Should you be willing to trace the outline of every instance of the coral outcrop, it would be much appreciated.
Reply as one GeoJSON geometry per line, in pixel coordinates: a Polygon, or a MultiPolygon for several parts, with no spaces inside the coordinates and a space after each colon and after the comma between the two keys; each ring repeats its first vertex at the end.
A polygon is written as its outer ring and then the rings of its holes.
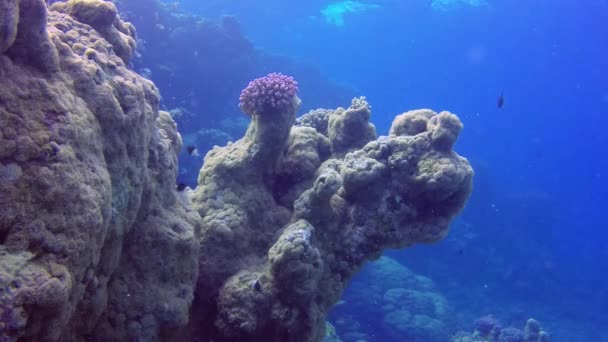
{"type": "Polygon", "coordinates": [[[391,135],[378,138],[369,120],[372,111],[364,99],[356,99],[350,107],[327,112],[327,120],[314,120],[321,128],[293,126],[300,100],[295,96],[277,106],[263,106],[251,112],[251,122],[244,137],[228,146],[215,148],[206,156],[196,191],[175,191],[176,163],[182,142],[170,113],[159,112],[159,92],[153,84],[128,68],[136,39],[134,28],[120,19],[113,4],[99,0],[70,0],[47,8],[43,0],[0,0],[0,199],[0,340],[14,341],[169,341],[179,339],[205,341],[318,341],[325,335],[325,315],[340,297],[348,281],[365,261],[379,257],[384,249],[437,241],[447,234],[450,220],[461,210],[471,190],[473,172],[468,162],[451,149],[463,125],[453,113],[411,112],[402,114],[394,123],[391,135]],[[399,128],[404,121],[426,121],[426,126],[415,131],[399,128]]]}
{"type": "Polygon", "coordinates": [[[451,150],[462,126],[457,117],[449,112],[414,111],[403,114],[396,119],[390,136],[375,139],[375,128],[368,121],[371,111],[364,98],[354,100],[350,108],[317,113],[316,125],[327,123],[327,127],[293,126],[299,99],[293,98],[294,107],[279,113],[253,113],[252,121],[244,138],[225,147],[216,147],[207,155],[199,176],[199,185],[192,195],[193,204],[203,219],[199,281],[195,306],[197,311],[192,317],[193,331],[199,330],[221,340],[248,341],[260,340],[317,341],[324,335],[326,313],[339,299],[348,281],[365,261],[379,257],[383,249],[405,247],[415,243],[435,242],[446,235],[450,220],[463,206],[470,192],[473,173],[467,161],[451,150]],[[426,128],[414,132],[402,129],[403,122],[426,121],[426,128]],[[319,115],[328,115],[327,120],[319,119],[319,115]]]}
{"type": "Polygon", "coordinates": [[[0,0],[1,29],[0,85],[0,341],[154,340],[169,335],[186,324],[198,270],[197,236],[200,218],[174,190],[176,163],[181,141],[170,115],[158,111],[159,95],[155,85],[126,68],[130,54],[124,47],[135,41],[134,30],[118,18],[112,4],[100,1],[68,1],[69,11],[49,11],[43,0],[0,0]],[[119,31],[120,40],[109,40],[108,32],[119,31]]]}

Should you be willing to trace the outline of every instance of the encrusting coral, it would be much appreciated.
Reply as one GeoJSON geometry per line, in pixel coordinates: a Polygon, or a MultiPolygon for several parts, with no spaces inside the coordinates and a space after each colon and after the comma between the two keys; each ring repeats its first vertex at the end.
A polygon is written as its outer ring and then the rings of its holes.
{"type": "Polygon", "coordinates": [[[376,138],[375,127],[368,121],[372,110],[364,99],[356,99],[349,108],[330,111],[327,120],[317,120],[318,127],[294,127],[299,101],[295,81],[278,74],[269,76],[275,102],[258,101],[257,97],[271,94],[267,91],[245,93],[255,106],[242,106],[252,117],[244,138],[208,152],[195,191],[175,192],[176,163],[182,142],[170,114],[158,111],[159,93],[152,83],[127,68],[136,40],[134,28],[119,18],[113,4],[100,0],[70,0],[47,8],[43,0],[0,0],[0,90],[0,323],[0,339],[32,341],[146,341],[183,339],[209,341],[318,341],[324,336],[326,312],[336,303],[349,280],[365,261],[379,257],[384,249],[437,241],[446,235],[451,219],[461,210],[470,194],[473,172],[468,162],[451,149],[463,125],[453,113],[409,112],[397,117],[389,136],[376,138]],[[404,127],[410,121],[427,123],[414,131],[404,127]],[[273,87],[277,79],[286,85],[273,87]]]}

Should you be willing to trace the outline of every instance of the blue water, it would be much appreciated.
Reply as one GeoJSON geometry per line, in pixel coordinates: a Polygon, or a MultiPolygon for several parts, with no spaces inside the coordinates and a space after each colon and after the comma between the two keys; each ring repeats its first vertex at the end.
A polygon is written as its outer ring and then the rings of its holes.
{"type": "MultiPolygon", "coordinates": [[[[238,98],[238,92],[250,79],[271,71],[301,74],[301,94],[305,108],[347,106],[350,95],[366,95],[373,108],[372,120],[381,134],[386,134],[394,115],[419,107],[458,113],[465,126],[455,150],[470,160],[476,172],[475,189],[466,209],[454,223],[448,238],[437,244],[386,253],[414,271],[432,279],[446,297],[458,318],[454,325],[466,330],[477,316],[492,313],[506,323],[522,327],[528,317],[535,317],[552,335],[554,341],[608,341],[608,224],[606,216],[608,205],[608,1],[604,0],[490,0],[480,5],[461,3],[440,11],[425,0],[363,1],[365,7],[344,15],[342,24],[323,17],[322,10],[336,1],[211,1],[183,0],[174,9],[217,20],[221,15],[235,15],[251,44],[249,52],[256,60],[226,65],[219,75],[189,79],[190,87],[218,91],[205,83],[213,77],[227,89],[213,99],[238,98]],[[330,81],[340,89],[332,95],[316,86],[330,81]],[[497,108],[497,98],[504,93],[504,108],[497,108]]],[[[220,129],[221,116],[236,112],[236,103],[216,103],[206,101],[213,109],[199,115],[195,125],[220,129]]],[[[185,87],[176,91],[157,73],[152,76],[163,93],[166,110],[177,106],[175,97],[165,94],[190,91],[185,87]]],[[[182,159],[182,168],[196,170],[202,161],[182,159]]],[[[378,332],[376,340],[390,340],[381,333],[382,326],[369,326],[361,329],[378,332]]],[[[220,55],[229,54],[219,43],[200,53],[210,56],[209,49],[217,48],[220,55]]],[[[183,174],[185,183],[195,183],[195,174],[183,174]]],[[[185,140],[195,129],[181,125],[185,140]]],[[[152,40],[153,36],[140,29],[142,38],[152,40]]],[[[203,111],[206,105],[198,103],[190,106],[203,111]]],[[[233,129],[233,138],[237,138],[242,126],[233,129]]],[[[206,42],[190,42],[189,49],[206,42]]],[[[210,147],[198,147],[202,154],[210,147]]],[[[364,317],[365,311],[351,314],[364,317]]]]}

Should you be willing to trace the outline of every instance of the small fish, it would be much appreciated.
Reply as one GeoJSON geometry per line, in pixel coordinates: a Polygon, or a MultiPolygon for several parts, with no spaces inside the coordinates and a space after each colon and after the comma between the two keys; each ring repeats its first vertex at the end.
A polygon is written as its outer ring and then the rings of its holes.
{"type": "Polygon", "coordinates": [[[180,192],[184,191],[187,186],[187,185],[183,183],[179,183],[178,185],[177,183],[176,189],[179,193],[180,192]]]}
{"type": "Polygon", "coordinates": [[[503,109],[502,108],[504,104],[504,93],[501,92],[501,93],[497,100],[497,106],[499,109],[503,109]]]}
{"type": "Polygon", "coordinates": [[[259,279],[257,279],[253,281],[252,286],[253,289],[258,292],[261,292],[262,288],[261,287],[261,283],[260,285],[259,279]]]}
{"type": "Polygon", "coordinates": [[[187,147],[188,154],[194,157],[199,157],[200,155],[198,151],[195,146],[190,145],[190,146],[187,147]]]}
{"type": "Polygon", "coordinates": [[[464,256],[464,249],[460,249],[456,251],[457,254],[462,256],[463,254],[464,256]]]}

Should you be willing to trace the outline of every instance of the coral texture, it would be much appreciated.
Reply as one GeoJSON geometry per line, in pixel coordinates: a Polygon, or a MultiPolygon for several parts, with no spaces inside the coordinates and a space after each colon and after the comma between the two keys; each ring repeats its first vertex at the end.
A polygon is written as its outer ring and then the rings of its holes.
{"type": "Polygon", "coordinates": [[[327,128],[328,130],[328,125],[329,115],[333,114],[333,110],[319,108],[308,112],[297,119],[296,125],[301,126],[314,128],[320,133],[326,136],[328,135],[327,128]]]}
{"type": "Polygon", "coordinates": [[[118,12],[116,6],[112,3],[107,1],[93,0],[69,0],[66,2],[58,2],[50,6],[52,10],[60,12],[67,13],[78,21],[89,25],[108,42],[112,45],[114,52],[127,64],[133,55],[136,45],[137,38],[135,28],[131,24],[118,19],[118,12]]]}
{"type": "Polygon", "coordinates": [[[200,218],[174,190],[176,163],[181,141],[170,115],[158,111],[159,95],[155,85],[126,68],[129,53],[124,53],[122,41],[135,42],[134,31],[116,29],[130,26],[118,19],[111,3],[90,0],[67,2],[73,10],[65,12],[48,11],[43,0],[20,0],[18,15],[13,1],[0,0],[0,18],[10,18],[2,23],[3,37],[0,59],[0,294],[0,341],[154,340],[170,335],[186,324],[198,270],[197,236],[200,218]],[[107,40],[112,27],[120,32],[121,42],[107,40]]]}

